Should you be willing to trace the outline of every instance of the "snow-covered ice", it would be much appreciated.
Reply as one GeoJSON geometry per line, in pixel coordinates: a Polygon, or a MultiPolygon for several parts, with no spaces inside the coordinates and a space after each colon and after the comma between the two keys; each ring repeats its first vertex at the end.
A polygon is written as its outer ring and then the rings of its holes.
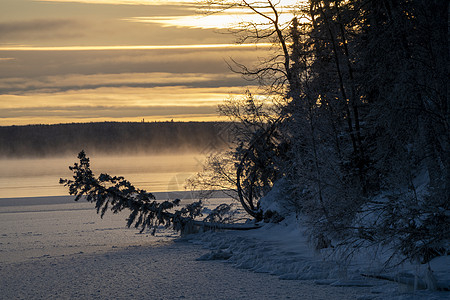
{"type": "MultiPolygon", "coordinates": [[[[257,230],[242,232],[231,231],[202,233],[180,238],[168,231],[159,231],[156,237],[146,234],[138,234],[136,230],[125,228],[126,214],[118,215],[108,214],[101,220],[90,203],[75,203],[67,198],[55,198],[23,199],[12,206],[0,198],[0,273],[1,299],[166,299],[449,299],[449,292],[415,291],[393,282],[360,277],[358,272],[365,266],[361,264],[353,265],[344,264],[330,256],[312,251],[297,222],[287,220],[279,225],[269,224],[257,230]]],[[[441,259],[435,271],[442,275],[448,274],[448,260],[441,259]]]]}
{"type": "Polygon", "coordinates": [[[365,294],[365,289],[351,289],[342,287],[322,286],[316,285],[309,281],[283,281],[273,276],[238,269],[218,261],[195,261],[206,251],[200,247],[189,243],[168,243],[168,245],[131,247],[99,254],[86,254],[55,258],[46,258],[14,264],[2,264],[0,271],[1,275],[2,299],[67,299],[71,298],[90,299],[355,299],[365,294]]]}

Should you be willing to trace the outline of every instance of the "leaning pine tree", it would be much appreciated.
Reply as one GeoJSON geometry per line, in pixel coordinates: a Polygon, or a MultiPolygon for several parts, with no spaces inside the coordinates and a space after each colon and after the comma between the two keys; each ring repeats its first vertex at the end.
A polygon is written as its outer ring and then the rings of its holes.
{"type": "Polygon", "coordinates": [[[75,201],[85,198],[88,202],[95,203],[95,207],[102,218],[109,209],[114,213],[118,213],[124,210],[129,210],[130,214],[127,220],[127,226],[130,227],[140,228],[142,232],[147,229],[154,234],[157,228],[161,226],[185,233],[189,233],[199,228],[208,229],[227,229],[244,230],[258,228],[258,225],[218,223],[217,220],[227,219],[222,216],[217,216],[223,213],[228,213],[230,209],[224,209],[224,203],[215,209],[203,220],[199,220],[202,215],[203,205],[202,201],[198,201],[182,206],[178,209],[174,209],[180,206],[180,199],[169,200],[165,201],[157,201],[153,194],[144,190],[135,187],[123,177],[112,176],[102,173],[96,178],[90,167],[90,161],[85,152],[81,151],[78,155],[79,162],[68,168],[74,173],[73,180],[67,179],[60,179],[60,183],[69,188],[69,194],[75,196],[75,201]]]}

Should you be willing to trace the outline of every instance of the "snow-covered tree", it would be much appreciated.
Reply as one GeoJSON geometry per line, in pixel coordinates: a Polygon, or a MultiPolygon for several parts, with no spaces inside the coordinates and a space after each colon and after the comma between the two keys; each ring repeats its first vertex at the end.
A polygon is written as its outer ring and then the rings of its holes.
{"type": "Polygon", "coordinates": [[[127,227],[133,226],[136,228],[140,228],[142,232],[147,229],[154,234],[157,228],[161,226],[185,233],[191,233],[201,228],[212,229],[210,228],[244,230],[257,228],[257,225],[247,225],[243,224],[237,225],[223,224],[223,221],[229,220],[232,213],[229,205],[224,204],[215,209],[202,220],[203,203],[202,200],[182,206],[178,209],[175,209],[180,206],[180,199],[176,199],[164,201],[157,201],[152,193],[146,191],[135,187],[123,177],[111,176],[103,173],[96,177],[90,167],[90,160],[83,150],[78,155],[79,162],[68,168],[74,173],[73,180],[69,179],[60,179],[60,183],[68,187],[70,195],[76,196],[75,201],[82,199],[95,204],[98,213],[103,217],[105,213],[109,210],[115,213],[125,210],[129,210],[130,214],[127,220],[127,227]]]}
{"type": "MultiPolygon", "coordinates": [[[[282,88],[273,93],[284,95],[287,103],[271,120],[280,120],[276,125],[276,146],[271,146],[272,140],[264,140],[265,131],[253,130],[253,137],[238,146],[235,153],[245,158],[237,167],[237,175],[243,175],[252,187],[255,174],[271,174],[268,167],[278,172],[272,179],[285,178],[291,187],[285,193],[309,220],[315,234],[348,240],[391,241],[395,250],[410,258],[429,259],[430,253],[444,253],[448,250],[449,178],[449,145],[448,72],[449,68],[448,25],[448,1],[397,0],[373,1],[310,0],[299,4],[292,12],[294,16],[288,24],[280,26],[276,6],[269,1],[243,4],[267,20],[265,31],[250,31],[249,35],[254,39],[272,37],[275,44],[279,46],[279,55],[266,60],[277,64],[258,65],[253,69],[241,66],[243,75],[256,77],[271,90],[282,81],[282,88]],[[378,216],[375,224],[362,216],[378,216]],[[260,147],[256,156],[254,147],[255,143],[260,147]],[[300,17],[310,21],[299,23],[300,17]],[[254,32],[268,32],[258,36],[254,32]],[[263,163],[257,163],[258,158],[263,158],[263,163]],[[386,196],[379,202],[380,195],[386,196]],[[267,147],[260,146],[263,141],[267,147]]],[[[261,181],[262,189],[270,188],[272,183],[261,181]]],[[[263,125],[270,129],[270,120],[263,125]]]]}
{"type": "Polygon", "coordinates": [[[286,172],[291,183],[298,186],[298,201],[303,202],[304,212],[310,219],[315,232],[336,237],[383,242],[390,241],[395,249],[407,257],[426,261],[433,255],[445,254],[449,247],[449,169],[448,76],[449,65],[448,28],[448,1],[309,1],[309,13],[311,25],[295,31],[296,36],[307,36],[293,45],[308,57],[298,70],[298,91],[289,91],[301,95],[287,106],[291,114],[287,121],[286,134],[292,136],[290,172],[286,172]],[[367,218],[361,223],[361,215],[370,215],[378,221],[367,218]],[[380,194],[387,195],[379,202],[380,194]]]}

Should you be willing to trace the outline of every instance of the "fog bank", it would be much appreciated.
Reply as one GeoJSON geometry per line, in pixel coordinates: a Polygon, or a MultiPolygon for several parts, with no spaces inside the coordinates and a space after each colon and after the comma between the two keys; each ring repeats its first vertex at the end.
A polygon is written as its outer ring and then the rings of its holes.
{"type": "Polygon", "coordinates": [[[206,154],[222,149],[226,146],[228,139],[228,131],[229,123],[217,122],[139,122],[134,123],[130,122],[123,123],[119,122],[105,122],[101,123],[82,123],[47,125],[8,126],[0,127],[0,157],[6,158],[43,157],[50,157],[74,155],[83,149],[89,154],[105,154],[109,155],[130,154],[142,154],[181,153],[192,152],[206,154]]]}

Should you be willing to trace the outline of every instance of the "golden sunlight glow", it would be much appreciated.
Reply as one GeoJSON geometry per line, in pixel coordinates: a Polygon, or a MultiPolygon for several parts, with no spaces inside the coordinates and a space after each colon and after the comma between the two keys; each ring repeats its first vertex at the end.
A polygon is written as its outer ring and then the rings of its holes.
{"type": "Polygon", "coordinates": [[[70,118],[59,116],[50,116],[45,118],[41,117],[18,117],[10,118],[7,120],[0,118],[0,126],[11,126],[12,123],[17,126],[35,124],[49,124],[78,123],[101,122],[140,122],[143,120],[146,122],[164,122],[168,121],[183,122],[206,122],[229,121],[226,117],[222,117],[215,114],[180,114],[166,115],[163,114],[159,115],[151,115],[147,116],[143,115],[138,117],[84,117],[70,118]]]}
{"type": "MultiPolygon", "coordinates": [[[[185,4],[202,5],[203,3],[207,3],[207,1],[189,0],[35,0],[33,1],[46,2],[65,2],[74,3],[72,2],[91,4],[101,4],[124,5],[176,5],[185,4]]],[[[294,7],[298,5],[298,0],[280,0],[275,3],[277,7],[294,7]]],[[[267,1],[263,0],[259,1],[247,1],[256,6],[267,6],[267,1]]],[[[224,1],[224,3],[232,3],[235,1],[233,0],[229,1],[224,1]]]]}
{"type": "Polygon", "coordinates": [[[42,108],[57,107],[62,109],[72,107],[88,108],[97,106],[102,107],[121,107],[130,106],[143,107],[158,106],[162,107],[167,106],[193,106],[216,105],[223,102],[230,94],[241,95],[243,91],[241,87],[199,88],[194,88],[179,86],[170,86],[168,87],[136,88],[130,87],[103,87],[92,90],[77,90],[49,93],[45,92],[17,95],[0,95],[0,107],[2,110],[8,108],[24,108],[32,106],[36,108],[42,108]]]}
{"type": "MultiPolygon", "coordinates": [[[[269,19],[257,14],[249,8],[240,7],[238,8],[232,8],[224,10],[220,9],[209,11],[203,14],[176,16],[154,17],[136,17],[125,19],[124,20],[135,22],[151,23],[160,24],[166,27],[170,26],[191,28],[212,29],[240,29],[248,27],[249,24],[272,27],[269,19]]],[[[295,14],[295,8],[298,3],[297,1],[285,0],[280,2],[277,6],[278,18],[278,22],[283,26],[291,22],[295,14]]],[[[275,19],[273,10],[267,6],[267,1],[263,1],[256,5],[262,6],[256,10],[271,18],[275,19]]]]}
{"type": "MultiPolygon", "coordinates": [[[[236,29],[245,28],[249,23],[260,24],[267,24],[267,20],[257,15],[250,13],[244,14],[240,13],[231,15],[227,14],[197,15],[185,16],[155,17],[137,17],[124,20],[135,22],[150,23],[160,24],[166,27],[170,26],[191,28],[212,29],[236,29]]],[[[280,23],[284,24],[289,22],[293,19],[293,14],[283,14],[280,19],[280,23]]]]}
{"type": "MultiPolygon", "coordinates": [[[[255,44],[205,44],[201,45],[135,45],[137,46],[129,45],[105,46],[55,46],[51,47],[43,46],[6,46],[0,47],[0,51],[89,51],[112,50],[158,50],[185,49],[201,49],[224,48],[244,48],[255,47],[255,44]]],[[[271,44],[265,43],[257,44],[259,48],[260,47],[266,47],[271,46],[271,44]]]]}
{"type": "Polygon", "coordinates": [[[110,88],[104,87],[92,90],[68,91],[48,93],[46,92],[16,95],[0,95],[0,126],[31,124],[48,124],[77,122],[110,121],[140,121],[144,119],[148,121],[175,120],[182,121],[221,120],[217,112],[217,105],[223,103],[224,99],[229,98],[231,93],[234,97],[244,97],[241,87],[201,88],[194,88],[179,86],[171,86],[169,87],[141,88],[119,87],[110,88]]]}
{"type": "Polygon", "coordinates": [[[189,4],[189,3],[193,4],[197,1],[187,0],[36,0],[34,1],[47,2],[72,2],[91,4],[101,4],[124,5],[180,5],[180,3],[189,4]]]}

